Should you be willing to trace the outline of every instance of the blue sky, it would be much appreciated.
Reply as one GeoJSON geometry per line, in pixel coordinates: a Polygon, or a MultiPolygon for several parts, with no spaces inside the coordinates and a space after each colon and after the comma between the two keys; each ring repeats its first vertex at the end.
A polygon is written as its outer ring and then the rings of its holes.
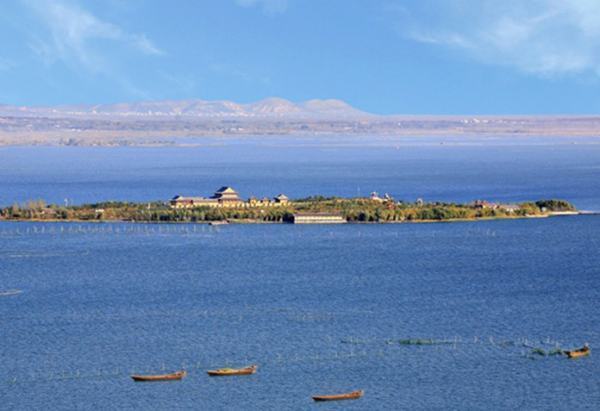
{"type": "Polygon", "coordinates": [[[339,98],[363,110],[378,113],[419,114],[599,114],[600,108],[600,1],[594,0],[368,0],[252,0],[174,1],[114,0],[94,1],[72,0],[15,0],[3,2],[0,14],[0,103],[26,105],[126,102],[144,100],[193,98],[249,102],[272,96],[298,101],[316,98],[339,98]]]}

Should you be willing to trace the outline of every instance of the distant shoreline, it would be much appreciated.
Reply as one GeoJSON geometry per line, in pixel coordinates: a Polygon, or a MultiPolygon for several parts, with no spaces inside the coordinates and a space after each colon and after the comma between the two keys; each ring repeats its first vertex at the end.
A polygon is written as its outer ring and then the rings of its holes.
{"type": "Polygon", "coordinates": [[[203,133],[181,134],[170,132],[155,132],[151,131],[130,133],[82,132],[75,135],[69,132],[28,133],[12,132],[8,133],[0,131],[0,148],[36,147],[126,148],[187,148],[228,145],[242,142],[269,143],[308,147],[329,147],[333,148],[354,147],[385,147],[396,148],[414,146],[443,146],[456,147],[460,146],[515,145],[524,144],[547,145],[565,144],[600,145],[600,134],[595,131],[583,133],[574,133],[567,130],[550,134],[536,132],[516,133],[487,131],[458,133],[454,130],[429,130],[406,130],[389,133],[356,133],[344,131],[330,132],[298,133],[228,134],[203,133]]]}
{"type": "Polygon", "coordinates": [[[374,115],[354,109],[341,102],[325,101],[308,107],[274,99],[244,106],[236,105],[240,111],[230,112],[230,106],[226,105],[216,112],[207,109],[203,102],[193,102],[194,109],[182,112],[170,102],[147,102],[144,110],[139,106],[104,107],[104,112],[95,106],[63,107],[22,107],[0,106],[0,147],[7,146],[161,147],[205,144],[212,139],[222,140],[259,138],[264,139],[278,138],[327,140],[343,137],[348,139],[366,137],[372,140],[391,140],[399,142],[406,138],[417,137],[421,138],[455,136],[468,139],[479,138],[520,139],[540,137],[555,139],[569,138],[600,139],[600,115],[374,115]]]}

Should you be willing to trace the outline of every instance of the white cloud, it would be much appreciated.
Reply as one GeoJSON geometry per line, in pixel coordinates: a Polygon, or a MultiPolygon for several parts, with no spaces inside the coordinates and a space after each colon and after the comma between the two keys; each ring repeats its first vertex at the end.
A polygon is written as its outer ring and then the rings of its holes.
{"type": "Polygon", "coordinates": [[[130,36],[131,42],[135,47],[141,51],[146,54],[153,55],[161,55],[166,54],[157,47],[143,34],[135,34],[130,36]]]}
{"type": "Polygon", "coordinates": [[[104,55],[98,48],[93,46],[92,42],[102,40],[124,44],[142,53],[150,55],[160,55],[164,53],[150,41],[144,34],[130,33],[115,24],[102,20],[73,2],[65,0],[28,0],[24,2],[35,14],[41,22],[48,35],[43,37],[33,37],[29,47],[48,63],[61,59],[70,64],[74,61],[92,70],[101,71],[106,63],[104,55]]]}
{"type": "Polygon", "coordinates": [[[503,1],[481,0],[444,1],[440,0],[434,9],[403,8],[400,31],[404,35],[416,41],[444,46],[458,50],[485,63],[509,66],[524,72],[545,76],[593,73],[600,76],[600,6],[599,0],[507,0],[503,1]]]}
{"type": "Polygon", "coordinates": [[[236,0],[237,4],[243,7],[261,7],[266,14],[271,15],[282,13],[286,11],[288,6],[288,0],[236,0]]]}

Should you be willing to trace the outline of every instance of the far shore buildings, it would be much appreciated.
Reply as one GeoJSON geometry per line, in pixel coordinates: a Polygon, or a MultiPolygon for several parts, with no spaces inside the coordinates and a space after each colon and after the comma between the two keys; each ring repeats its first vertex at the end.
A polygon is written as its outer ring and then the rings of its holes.
{"type": "Polygon", "coordinates": [[[234,189],[225,185],[215,192],[214,195],[208,198],[202,197],[192,197],[176,196],[169,201],[172,208],[185,208],[208,207],[238,208],[253,207],[272,207],[286,205],[289,201],[288,197],[283,194],[280,194],[272,199],[267,198],[259,199],[252,197],[247,201],[244,201],[234,189]]]}
{"type": "Polygon", "coordinates": [[[507,212],[512,213],[518,211],[521,207],[517,204],[499,204],[491,202],[484,200],[477,200],[472,203],[473,207],[481,209],[501,209],[507,212]]]}
{"type": "Polygon", "coordinates": [[[373,201],[382,203],[387,202],[394,202],[394,199],[387,193],[385,193],[384,197],[380,197],[378,193],[376,192],[372,192],[370,196],[370,200],[373,201]]]}

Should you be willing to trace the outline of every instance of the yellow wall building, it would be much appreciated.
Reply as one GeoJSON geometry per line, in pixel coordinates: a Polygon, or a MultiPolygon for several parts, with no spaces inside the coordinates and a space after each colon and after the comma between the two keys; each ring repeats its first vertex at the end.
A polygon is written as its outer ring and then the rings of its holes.
{"type": "Polygon", "coordinates": [[[234,189],[228,186],[224,186],[217,190],[214,195],[208,198],[202,197],[193,197],[175,196],[170,201],[171,208],[185,208],[208,207],[238,208],[261,207],[267,207],[282,206],[289,203],[288,197],[281,193],[273,199],[265,198],[261,200],[252,197],[247,201],[242,200],[234,189]]]}

